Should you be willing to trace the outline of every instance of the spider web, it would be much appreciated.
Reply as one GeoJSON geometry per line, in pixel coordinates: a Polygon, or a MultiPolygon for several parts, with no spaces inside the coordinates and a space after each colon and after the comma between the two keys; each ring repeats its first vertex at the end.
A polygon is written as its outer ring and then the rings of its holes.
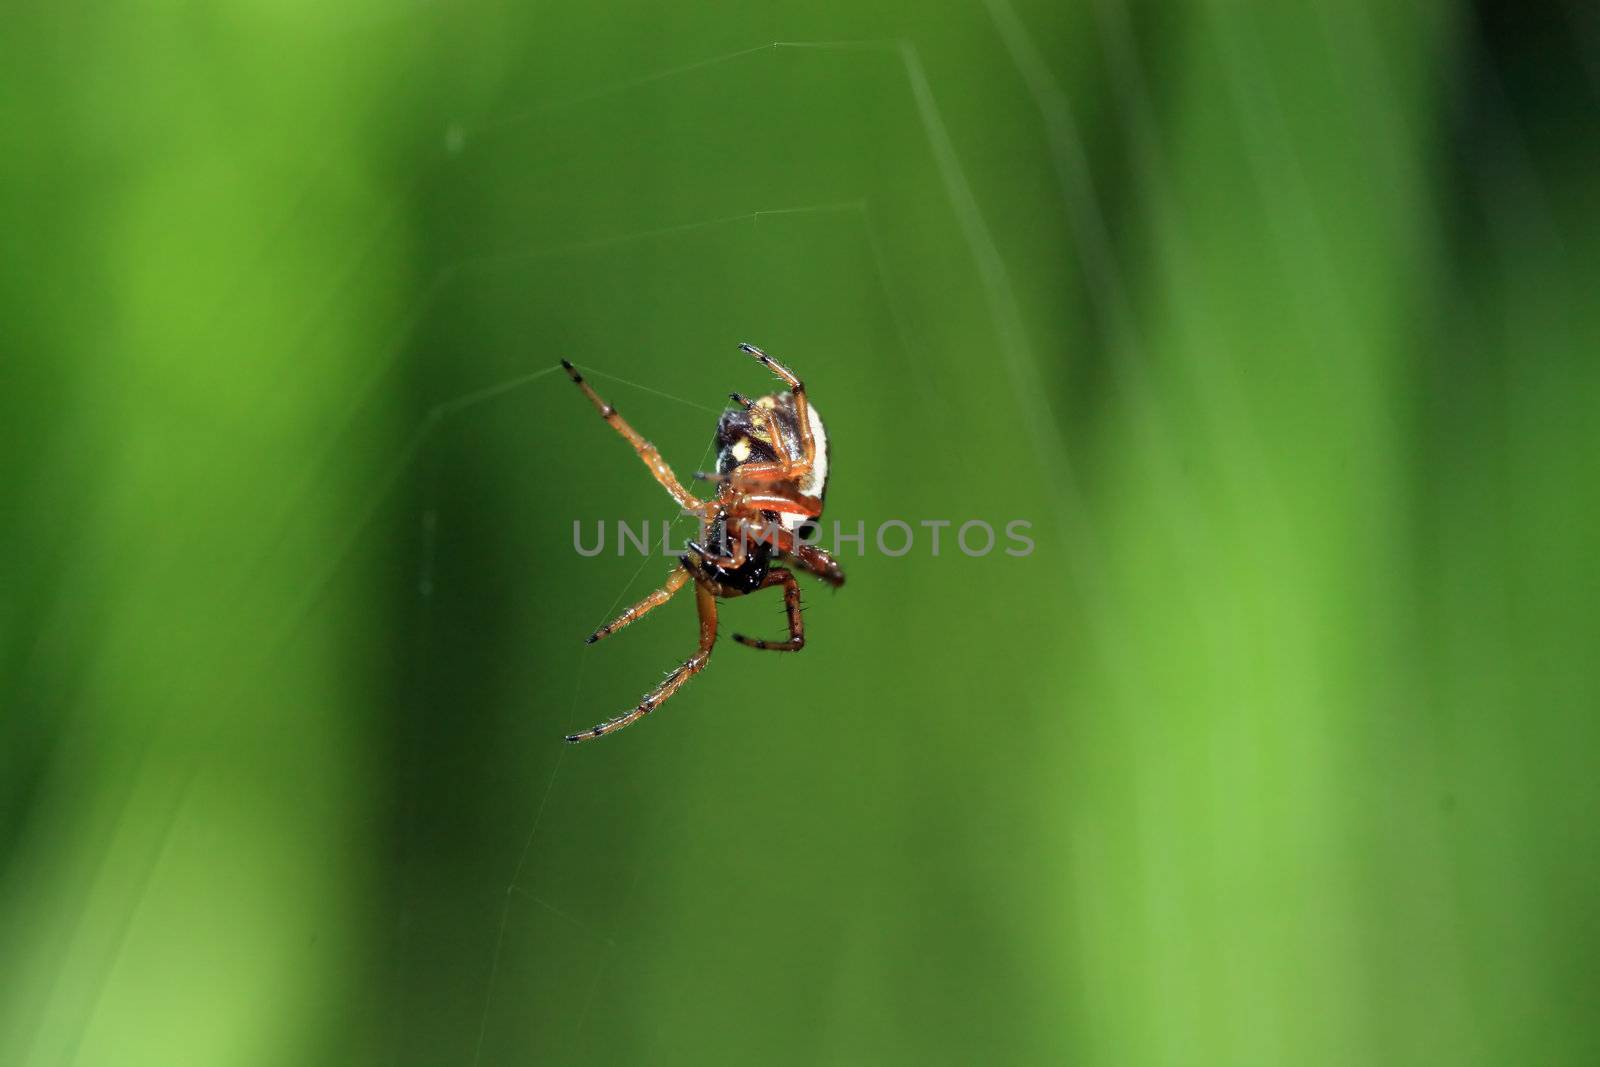
{"type": "MultiPolygon", "coordinates": [[[[1358,616],[1413,583],[1366,519],[1389,513],[1405,474],[1385,449],[1396,297],[1431,269],[1422,127],[1434,119],[1390,52],[1423,43],[1431,14],[1317,3],[1309,77],[1274,54],[1305,27],[1208,0],[1169,17],[1196,23],[1170,99],[1148,68],[1141,6],[1108,0],[1056,9],[984,0],[920,29],[855,12],[747,11],[655,37],[541,9],[541,41],[467,34],[459,101],[439,106],[419,175],[371,239],[356,239],[297,335],[332,335],[344,288],[385,258],[423,265],[366,380],[327,390],[350,400],[321,464],[280,501],[276,529],[291,540],[343,470],[377,471],[356,493],[355,519],[260,636],[269,662],[321,611],[349,611],[361,654],[392,690],[372,716],[374,787],[388,802],[349,853],[392,845],[373,872],[370,981],[371,1059],[397,1063],[1018,1060],[1281,1062],[1320,1048],[1381,1060],[1393,1037],[1365,1014],[1428,989],[1420,1023],[1380,1021],[1460,1063],[1515,1036],[1587,978],[1586,955],[1502,954],[1501,936],[1560,941],[1523,870],[1569,886],[1591,872],[1523,843],[1535,792],[1501,758],[1522,736],[1481,729],[1439,752],[1426,725],[1371,726],[1346,710],[1392,712],[1427,680],[1392,650],[1461,651],[1358,616]],[[711,666],[645,724],[579,749],[558,738],[624,709],[693,647],[692,609],[682,598],[594,649],[581,638],[664,577],[670,559],[573,553],[571,522],[673,520],[673,506],[555,366],[572,358],[683,476],[706,463],[712,420],[728,391],[771,387],[732,345],[758,342],[799,370],[829,421],[835,472],[826,520],[1033,519],[1040,551],[1026,562],[959,557],[902,560],[842,552],[851,585],[837,597],[808,584],[806,656],[778,658],[720,646],[711,666]],[[1486,844],[1455,845],[1429,790],[1469,780],[1502,817],[1486,844]],[[1059,79],[1091,51],[1112,101],[1087,104],[1059,79]],[[1464,904],[1450,871],[1470,861],[1493,873],[1464,904]],[[1521,997],[1474,989],[1463,960],[1485,964],[1521,997]],[[1395,773],[1371,799],[1331,801],[1373,781],[1367,759],[1395,773]],[[1359,832],[1407,858],[1376,865],[1350,841],[1359,832]],[[1462,917],[1533,915],[1476,936],[1462,917]],[[1171,136],[1173,98],[1195,102],[1171,136]]],[[[28,939],[18,957],[48,962],[7,1009],[31,1024],[0,1040],[19,1061],[92,1059],[147,984],[131,960],[164,960],[164,935],[187,923],[153,887],[173,854],[215,876],[196,778],[219,775],[204,755],[248,746],[246,726],[219,714],[200,736],[145,742],[101,802],[116,855],[58,876],[85,899],[112,883],[114,899],[57,942],[28,939]],[[127,829],[122,809],[160,812],[127,829]]],[[[1496,155],[1484,212],[1517,266],[1562,243],[1559,220],[1505,101],[1488,92],[1496,155]]],[[[1462,701],[1570,752],[1570,732],[1520,691],[1462,701]]],[[[1467,351],[1495,324],[1463,287],[1440,297],[1467,351]]],[[[777,598],[727,604],[723,630],[782,631],[777,598]]],[[[1467,665],[1447,686],[1488,690],[1531,678],[1467,665]]],[[[1589,632],[1576,623],[1526,640],[1575,649],[1589,632]]],[[[330,1043],[368,1048],[339,1018],[330,1043]]],[[[213,694],[191,678],[175,707],[213,694]]]]}
{"type": "MultiPolygon", "coordinates": [[[[1069,392],[1040,357],[1042,327],[1104,343],[1108,391],[1124,405],[1126,463],[1153,492],[1147,517],[1176,564],[1160,592],[1192,626],[1216,592],[1198,578],[1227,528],[1184,470],[1186,436],[1229,440],[1235,456],[1217,493],[1237,507],[1259,507],[1265,552],[1290,555],[1279,470],[1268,462],[1225,344],[1155,372],[1152,350],[1171,342],[1141,329],[1129,250],[1113,236],[1079,122],[1024,19],[1004,0],[987,0],[982,21],[1039,114],[1070,262],[1060,265],[1074,298],[1045,314],[1014,277],[986,214],[1005,210],[978,189],[950,128],[951,98],[915,41],[768,34],[600,85],[579,80],[544,103],[452,125],[445,142],[466,183],[499,209],[519,203],[493,191],[520,178],[573,210],[522,221],[491,210],[462,224],[440,285],[477,336],[501,328],[510,354],[530,335],[594,373],[609,398],[684,472],[704,463],[707,415],[728,388],[751,389],[730,342],[751,339],[787,359],[809,380],[841,451],[830,515],[963,518],[946,494],[911,492],[878,455],[948,473],[970,494],[954,503],[997,516],[1026,499],[1061,572],[1033,579],[1045,607],[1005,598],[1010,624],[1059,648],[1068,632],[1084,651],[1040,669],[1062,693],[1074,665],[1094,671],[1088,701],[1135,712],[1162,691],[1145,680],[1108,581],[1128,585],[1127,561],[1092,510],[1065,412],[1045,398],[1069,392]],[[829,80],[846,78],[891,142],[873,168],[808,168],[804,152],[828,135],[792,101],[829,105],[829,80]],[[575,193],[574,174],[650,159],[674,195],[575,193]],[[900,275],[901,264],[956,249],[961,261],[944,280],[977,315],[950,315],[900,275]],[[707,159],[757,168],[743,202],[684,191],[707,159]],[[611,305],[643,295],[675,310],[658,316],[662,331],[604,338],[611,305]],[[919,350],[965,343],[984,374],[949,383],[920,374],[919,350]],[[566,169],[562,145],[613,122],[627,153],[566,169]],[[1020,463],[1033,490],[982,492],[974,456],[1020,463]],[[1009,440],[952,432],[972,403],[1003,406],[1009,440]],[[563,316],[519,312],[519,296],[549,283],[577,304],[563,316]],[[808,320],[855,324],[843,352],[806,342],[808,320]],[[746,92],[771,107],[756,125],[723,115],[722,102],[746,92]],[[899,368],[894,391],[851,368],[869,357],[899,368]],[[841,425],[835,405],[852,390],[880,388],[841,425]],[[798,248],[820,256],[802,281],[784,270],[798,248]],[[686,262],[699,293],[666,280],[686,262]],[[1201,425],[1183,428],[1176,395],[1201,425]],[[874,424],[887,411],[905,425],[874,424]]],[[[401,1059],[643,1059],[718,1028],[716,1005],[754,1015],[803,1061],[861,1054],[882,1033],[863,1009],[894,976],[871,968],[931,943],[1004,974],[1038,948],[1004,911],[970,917],[968,930],[904,911],[872,869],[897,848],[941,849],[875,832],[874,790],[854,786],[945,765],[949,780],[981,782],[1028,771],[1012,745],[980,750],[949,716],[921,719],[922,708],[1027,704],[1020,686],[996,700],[1000,661],[962,690],[886,674],[817,718],[796,698],[841,664],[809,649],[805,662],[736,662],[723,648],[711,668],[642,728],[582,750],[558,747],[553,738],[620,711],[687,651],[681,603],[579,658],[580,637],[659,580],[664,566],[609,560],[556,600],[508,610],[502,622],[536,640],[527,665],[454,662],[447,681],[428,687],[450,634],[461,641],[473,625],[440,601],[464,568],[496,573],[472,545],[448,539],[453,517],[471,508],[447,460],[436,459],[421,523],[419,715],[464,729],[453,709],[506,709],[476,740],[506,745],[494,794],[489,867],[458,866],[454,893],[411,881],[400,898],[460,900],[464,909],[400,940],[396,973],[416,976],[442,940],[471,940],[449,982],[418,983],[430,999],[453,987],[443,1047],[413,1050],[407,1017],[442,1006],[401,988],[393,1031],[401,1059]],[[783,836],[793,863],[741,859],[753,833],[783,836]],[[847,909],[819,879],[836,848],[854,898],[847,909]],[[773,998],[813,991],[800,1010],[773,998]],[[772,934],[790,916],[805,916],[795,932],[772,934]],[[462,674],[503,684],[464,688],[462,674]],[[780,770],[776,751],[804,755],[780,770]]],[[[493,379],[424,415],[418,440],[471,457],[520,439],[550,477],[536,480],[543,510],[610,517],[622,490],[635,502],[656,492],[643,473],[547,368],[493,379]],[[589,484],[602,463],[625,476],[589,484]]],[[[1112,736],[1020,718],[1007,729],[1049,737],[1052,750],[1084,748],[1078,772],[1128,779],[1134,828],[1124,883],[1146,894],[1140,944],[1085,934],[1087,967],[1123,952],[1149,961],[1155,998],[1194,966],[1182,916],[1157,887],[1173,852],[1156,813],[1186,804],[1180,785],[1125,754],[1165,749],[1154,717],[1112,736]]],[[[952,633],[964,615],[995,610],[994,571],[939,576],[892,596],[862,591],[897,579],[868,560],[838,603],[807,590],[814,648],[869,638],[881,657],[909,652],[887,635],[920,612],[952,633]]],[[[1101,2],[1089,17],[1129,123],[1141,190],[1180,263],[1191,257],[1147,76],[1122,4],[1101,2]]],[[[1281,189],[1273,219],[1285,248],[1304,241],[1329,255],[1297,162],[1273,151],[1277,101],[1248,76],[1228,88],[1244,122],[1257,181],[1281,189]]],[[[1117,882],[1084,875],[1114,849],[1095,826],[1047,826],[1015,810],[1016,827],[1070,840],[1078,869],[1056,880],[1100,887],[1081,911],[1104,916],[1117,882]]],[[[1057,1006],[1020,1006],[1004,984],[963,990],[976,1016],[1012,1018],[1019,1035],[1055,1032],[1057,1006]]],[[[1007,838],[1006,829],[974,823],[957,798],[937,798],[899,831],[1007,838]]],[[[535,559],[565,552],[565,528],[529,518],[519,537],[486,539],[500,551],[535,559]]],[[[1296,290],[1303,324],[1353,299],[1330,277],[1311,271],[1296,290]]],[[[1078,1011],[1134,1033],[1113,995],[1072,989],[1078,1011]]],[[[945,1032],[940,1048],[957,1060],[993,1056],[992,1037],[945,1032]]],[[[1268,1028],[1250,1037],[1247,1058],[1281,1059],[1287,1039],[1268,1028]]],[[[1035,871],[997,859],[984,884],[1039,884],[1035,871]]],[[[1251,70],[1251,40],[1222,35],[1227,71],[1251,70]]],[[[1370,47],[1365,28],[1328,16],[1347,48],[1370,47]]],[[[1195,626],[1198,659],[1225,663],[1230,654],[1195,626]]],[[[1224,333],[1198,301],[1184,308],[1198,334],[1224,333]]],[[[1357,370],[1320,365],[1325,385],[1342,389],[1357,370]]],[[[1335,773],[1328,759],[1302,760],[1303,782],[1335,773]]],[[[438,746],[417,740],[419,768],[434,760],[438,746]]],[[[1158,1050],[1182,1061],[1176,1030],[1158,1050]]],[[[714,1046],[733,1057],[737,1037],[714,1046]]]]}

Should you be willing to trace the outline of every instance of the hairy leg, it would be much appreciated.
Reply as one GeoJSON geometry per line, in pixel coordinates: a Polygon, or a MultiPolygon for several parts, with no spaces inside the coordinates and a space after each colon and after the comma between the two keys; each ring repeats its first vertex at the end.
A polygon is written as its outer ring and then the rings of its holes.
{"type": "Polygon", "coordinates": [[[623,419],[615,408],[601,398],[569,361],[562,359],[561,364],[571,379],[589,399],[609,425],[628,441],[659,483],[672,495],[683,510],[701,515],[705,511],[708,504],[687,491],[679,482],[654,445],[646,440],[623,419]]]}
{"type": "Polygon", "coordinates": [[[799,586],[793,574],[784,568],[777,567],[771,569],[761,587],[765,589],[778,585],[783,586],[789,633],[788,640],[769,641],[736,633],[732,635],[733,640],[753,648],[780,651],[798,651],[804,648],[805,642],[799,586]]]}
{"type": "Polygon", "coordinates": [[[680,566],[675,568],[662,587],[652,592],[633,605],[626,609],[614,619],[594,632],[586,639],[586,643],[592,644],[608,636],[667,601],[691,579],[689,573],[680,566]]]}
{"type": "Polygon", "coordinates": [[[717,607],[715,597],[703,586],[696,584],[696,591],[700,625],[700,636],[697,650],[691,657],[678,667],[658,686],[643,698],[635,708],[581,733],[566,736],[566,742],[577,743],[598,738],[626,727],[651,712],[672,695],[691,677],[704,668],[715,642],[717,629],[717,607]]]}

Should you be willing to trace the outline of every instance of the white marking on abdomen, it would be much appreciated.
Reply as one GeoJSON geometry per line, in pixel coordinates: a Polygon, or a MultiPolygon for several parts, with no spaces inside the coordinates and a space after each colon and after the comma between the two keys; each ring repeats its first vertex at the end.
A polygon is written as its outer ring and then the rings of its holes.
{"type": "MultiPolygon", "coordinates": [[[[827,437],[824,425],[815,407],[810,405],[808,416],[815,449],[814,461],[810,472],[798,482],[798,487],[805,496],[819,497],[826,485],[829,458],[827,437]]],[[[782,525],[791,532],[795,532],[808,520],[806,516],[785,513],[780,516],[782,525]]]]}

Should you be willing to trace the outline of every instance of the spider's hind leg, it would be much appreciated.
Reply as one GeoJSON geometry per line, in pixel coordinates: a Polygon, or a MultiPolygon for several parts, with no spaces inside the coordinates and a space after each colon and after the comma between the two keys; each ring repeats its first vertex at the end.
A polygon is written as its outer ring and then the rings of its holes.
{"type": "Polygon", "coordinates": [[[716,599],[705,586],[697,584],[696,589],[700,628],[699,644],[696,653],[678,667],[658,686],[643,698],[639,704],[631,710],[580,733],[566,736],[566,742],[577,743],[599,738],[629,725],[648,714],[667,699],[691,677],[705,667],[715,642],[717,629],[717,612],[716,599]]]}
{"type": "Polygon", "coordinates": [[[594,632],[586,639],[586,643],[591,644],[601,640],[667,601],[691,579],[689,573],[680,566],[673,571],[662,587],[651,592],[638,602],[624,610],[620,615],[594,632]]]}
{"type": "Polygon", "coordinates": [[[760,587],[764,589],[781,584],[784,589],[784,598],[790,635],[787,640],[769,641],[736,633],[732,635],[733,640],[753,648],[780,651],[798,651],[804,648],[805,640],[799,586],[792,572],[780,567],[773,567],[760,587]]]}

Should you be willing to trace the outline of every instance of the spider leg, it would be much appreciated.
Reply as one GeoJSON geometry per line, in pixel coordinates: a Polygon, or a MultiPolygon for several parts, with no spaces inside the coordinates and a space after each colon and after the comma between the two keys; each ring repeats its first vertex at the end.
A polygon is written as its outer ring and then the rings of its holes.
{"type": "Polygon", "coordinates": [[[748,557],[748,543],[743,537],[730,540],[725,538],[722,546],[730,550],[727,555],[715,555],[697,541],[688,541],[686,547],[700,557],[708,564],[735,571],[744,565],[748,557]]]}
{"type": "Polygon", "coordinates": [[[799,425],[800,437],[806,450],[805,462],[809,464],[814,458],[814,441],[810,432],[809,421],[809,412],[804,383],[789,369],[755,346],[742,342],[739,347],[762,363],[789,387],[795,399],[797,419],[799,425]]]}
{"type": "Polygon", "coordinates": [[[767,434],[777,455],[777,459],[769,462],[748,462],[740,464],[731,474],[704,478],[703,481],[732,482],[736,488],[767,485],[774,482],[795,481],[805,476],[813,467],[815,444],[807,423],[803,430],[807,458],[796,459],[789,450],[788,442],[774,424],[771,414],[760,406],[752,406],[749,411],[768,425],[767,434]]]}
{"type": "Polygon", "coordinates": [[[813,519],[821,510],[821,502],[805,496],[762,495],[748,494],[737,498],[737,506],[727,513],[723,542],[716,546],[727,554],[711,556],[699,542],[689,542],[688,547],[703,556],[707,562],[729,569],[737,569],[745,563],[751,541],[764,542],[781,551],[790,551],[801,543],[783,526],[759,519],[760,511],[799,515],[813,519]]]}
{"type": "MultiPolygon", "coordinates": [[[[750,543],[765,543],[777,551],[782,557],[836,588],[845,584],[844,572],[827,552],[800,539],[796,534],[779,524],[735,513],[729,515],[725,529],[732,549],[728,556],[713,556],[697,543],[691,541],[688,547],[698,553],[709,563],[729,569],[736,569],[744,564],[750,543]]],[[[788,511],[810,515],[789,503],[788,511]]]]}
{"type": "Polygon", "coordinates": [[[700,543],[690,542],[688,546],[711,563],[729,569],[738,569],[746,560],[751,542],[764,542],[781,552],[791,553],[802,543],[783,526],[761,519],[759,515],[762,511],[799,515],[809,519],[815,518],[821,511],[821,501],[799,495],[793,497],[774,494],[746,494],[736,498],[736,505],[727,512],[723,543],[716,546],[727,554],[710,555],[700,543]]]}
{"type": "Polygon", "coordinates": [[[765,543],[781,553],[792,554],[802,545],[796,535],[780,524],[745,514],[733,513],[727,518],[726,529],[730,535],[737,535],[737,544],[765,543]]]}
{"type": "MultiPolygon", "coordinates": [[[[777,480],[797,477],[809,471],[816,458],[816,443],[810,427],[809,405],[803,381],[786,367],[755,346],[741,342],[739,347],[762,363],[789,387],[794,398],[798,434],[804,454],[797,461],[785,453],[777,464],[747,464],[740,474],[748,481],[777,480]]],[[[778,449],[785,450],[780,435],[774,432],[771,436],[778,449]]]]}
{"type": "Polygon", "coordinates": [[[791,550],[784,550],[784,558],[836,589],[845,584],[845,575],[840,566],[829,553],[817,546],[800,542],[791,550]]]}
{"type": "Polygon", "coordinates": [[[601,398],[569,361],[562,359],[561,364],[571,379],[588,398],[608,424],[629,442],[660,484],[668,491],[685,511],[698,514],[706,511],[706,503],[686,490],[679,482],[654,445],[646,440],[623,419],[615,408],[601,398]]]}
{"type": "Polygon", "coordinates": [[[672,695],[691,677],[705,667],[716,639],[717,627],[717,612],[716,599],[706,587],[697,583],[696,592],[700,629],[698,650],[691,657],[678,667],[658,686],[643,698],[636,707],[581,733],[565,736],[568,743],[577,743],[601,737],[627,726],[648,714],[672,695]]]}
{"type": "Polygon", "coordinates": [[[794,575],[784,568],[776,567],[770,570],[760,588],[764,589],[781,584],[784,589],[784,598],[790,637],[786,640],[769,641],[736,633],[731,636],[733,640],[753,648],[780,651],[798,651],[804,648],[805,642],[799,587],[794,575]]]}
{"type": "Polygon", "coordinates": [[[621,614],[586,638],[586,644],[592,644],[608,636],[667,601],[689,581],[691,575],[681,567],[677,567],[661,588],[653,591],[638,602],[624,610],[621,614]]]}
{"type": "Polygon", "coordinates": [[[743,493],[738,498],[738,502],[742,509],[751,512],[767,511],[780,513],[801,515],[807,518],[814,518],[819,515],[822,509],[822,502],[816,498],[797,493],[789,494],[767,492],[765,493],[743,493]]]}

